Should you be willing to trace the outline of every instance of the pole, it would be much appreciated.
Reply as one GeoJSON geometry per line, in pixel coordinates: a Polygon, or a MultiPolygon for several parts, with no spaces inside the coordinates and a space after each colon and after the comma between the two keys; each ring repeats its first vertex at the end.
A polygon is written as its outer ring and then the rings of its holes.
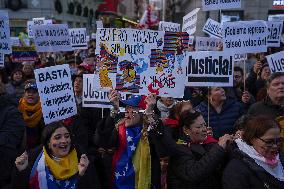
{"type": "Polygon", "coordinates": [[[163,9],[162,16],[162,20],[165,21],[166,13],[166,0],[162,0],[162,4],[163,8],[161,9],[163,9]]]}

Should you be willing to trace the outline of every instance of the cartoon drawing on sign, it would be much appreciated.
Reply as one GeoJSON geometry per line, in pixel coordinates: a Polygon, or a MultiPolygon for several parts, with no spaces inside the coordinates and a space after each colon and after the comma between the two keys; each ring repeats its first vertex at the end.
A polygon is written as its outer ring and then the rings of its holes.
{"type": "Polygon", "coordinates": [[[112,82],[108,75],[109,71],[108,72],[108,67],[105,65],[103,65],[100,69],[99,73],[100,83],[101,87],[112,87],[112,82]]]}
{"type": "Polygon", "coordinates": [[[172,73],[174,69],[175,58],[174,54],[169,53],[167,54],[166,55],[167,64],[167,68],[166,72],[168,73],[172,73]]]}
{"type": "Polygon", "coordinates": [[[182,69],[182,64],[184,56],[184,50],[185,48],[182,42],[182,37],[183,36],[179,35],[177,41],[176,40],[177,47],[176,54],[178,66],[177,73],[179,74],[183,74],[182,69]]]}

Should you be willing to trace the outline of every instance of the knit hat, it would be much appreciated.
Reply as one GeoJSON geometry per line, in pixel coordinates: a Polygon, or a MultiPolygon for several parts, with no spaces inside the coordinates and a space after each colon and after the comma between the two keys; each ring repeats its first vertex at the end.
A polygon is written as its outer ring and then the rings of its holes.
{"type": "Polygon", "coordinates": [[[146,107],[145,100],[146,96],[135,95],[131,95],[127,100],[121,100],[121,102],[123,107],[129,106],[136,107],[143,109],[147,108],[146,107]]]}

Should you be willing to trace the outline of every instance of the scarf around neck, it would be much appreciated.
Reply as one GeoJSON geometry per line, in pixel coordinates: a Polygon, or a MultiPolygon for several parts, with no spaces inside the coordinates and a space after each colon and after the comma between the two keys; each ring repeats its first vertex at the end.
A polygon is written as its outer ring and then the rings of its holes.
{"type": "Polygon", "coordinates": [[[251,146],[247,144],[241,139],[236,139],[235,141],[239,149],[250,157],[261,167],[267,172],[274,177],[281,181],[284,181],[284,171],[283,166],[280,160],[279,159],[279,154],[278,154],[273,162],[270,161],[272,160],[268,160],[260,154],[251,146]]]}
{"type": "Polygon", "coordinates": [[[23,98],[21,98],[19,102],[19,106],[18,108],[21,113],[22,113],[23,117],[24,120],[28,127],[33,128],[39,123],[42,117],[42,110],[40,101],[39,101],[34,105],[29,105],[25,99],[23,98]]]}

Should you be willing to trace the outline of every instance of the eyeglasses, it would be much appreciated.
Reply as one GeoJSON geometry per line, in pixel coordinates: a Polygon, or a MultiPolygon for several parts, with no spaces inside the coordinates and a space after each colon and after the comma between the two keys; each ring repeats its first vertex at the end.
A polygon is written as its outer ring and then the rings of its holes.
{"type": "Polygon", "coordinates": [[[283,140],[282,138],[278,138],[270,139],[265,140],[258,137],[258,139],[259,139],[266,144],[267,147],[272,147],[275,143],[275,145],[279,146],[283,140]]]}

